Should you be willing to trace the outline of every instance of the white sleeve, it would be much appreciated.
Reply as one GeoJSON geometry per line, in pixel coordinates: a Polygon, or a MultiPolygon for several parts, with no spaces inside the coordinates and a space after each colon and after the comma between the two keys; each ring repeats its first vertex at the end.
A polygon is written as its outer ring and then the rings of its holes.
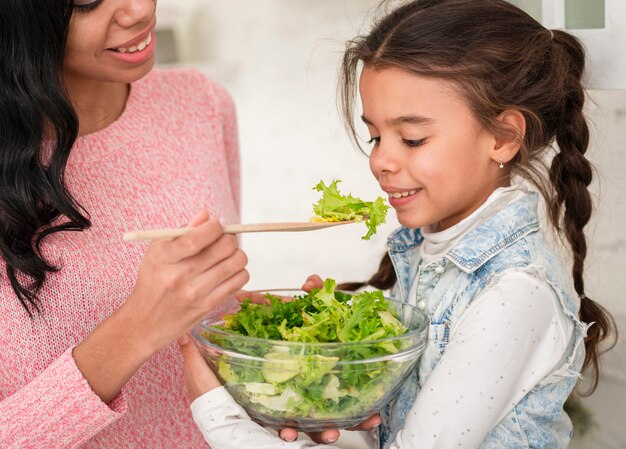
{"type": "MultiPolygon", "coordinates": [[[[556,296],[549,286],[525,272],[507,273],[491,288],[474,300],[451,333],[450,341],[439,363],[422,388],[403,428],[391,445],[391,449],[460,449],[477,448],[491,429],[544,377],[552,371],[563,355],[573,330],[573,324],[564,314],[556,296]]],[[[193,417],[208,443],[215,449],[239,449],[243,447],[254,449],[339,449],[334,446],[317,444],[307,440],[287,442],[250,420],[243,408],[236,403],[224,388],[220,387],[197,398],[191,405],[193,417]]]]}
{"type": "Polygon", "coordinates": [[[408,416],[404,427],[398,434],[391,448],[442,449],[477,448],[489,432],[538,382],[552,371],[563,356],[573,331],[573,324],[563,311],[558,298],[549,285],[524,271],[512,271],[502,276],[498,282],[474,300],[451,332],[449,343],[440,361],[423,386],[408,416]]]}
{"type": "Polygon", "coordinates": [[[251,420],[243,408],[237,404],[224,387],[219,387],[199,397],[191,403],[191,407],[193,418],[201,431],[205,439],[213,449],[302,449],[306,448],[325,449],[340,449],[334,446],[326,445],[319,445],[313,442],[305,440],[299,440],[291,442],[286,442],[271,432],[251,420]]]}

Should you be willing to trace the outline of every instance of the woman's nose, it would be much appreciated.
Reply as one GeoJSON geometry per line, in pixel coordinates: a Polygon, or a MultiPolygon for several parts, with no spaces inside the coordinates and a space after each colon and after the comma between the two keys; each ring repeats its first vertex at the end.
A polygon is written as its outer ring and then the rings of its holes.
{"type": "Polygon", "coordinates": [[[156,5],[156,0],[124,0],[120,2],[120,7],[116,14],[115,18],[120,26],[128,28],[137,25],[138,23],[147,22],[151,20],[155,13],[156,5]]]}

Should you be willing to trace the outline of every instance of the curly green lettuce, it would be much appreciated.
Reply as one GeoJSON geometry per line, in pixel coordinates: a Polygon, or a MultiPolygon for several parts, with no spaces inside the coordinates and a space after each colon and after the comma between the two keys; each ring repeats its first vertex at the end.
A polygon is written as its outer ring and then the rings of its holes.
{"type": "Polygon", "coordinates": [[[368,240],[376,233],[378,226],[386,222],[386,215],[389,208],[382,197],[378,197],[374,202],[367,202],[348,194],[347,196],[340,193],[337,186],[342,180],[334,180],[328,186],[321,180],[313,189],[322,192],[322,198],[312,207],[315,215],[311,221],[364,221],[369,231],[361,239],[368,240]]]}
{"type": "MultiPolygon", "coordinates": [[[[353,346],[340,357],[355,360],[374,359],[399,352],[402,348],[400,342],[383,339],[404,334],[407,330],[390,310],[390,306],[381,291],[369,291],[353,295],[335,290],[335,281],[327,278],[323,287],[285,302],[280,297],[268,295],[269,304],[257,304],[245,299],[238,313],[225,317],[222,329],[238,334],[277,341],[262,347],[253,345],[253,353],[258,356],[260,350],[264,361],[258,364],[227,363],[225,358],[221,358],[217,367],[220,375],[227,385],[237,389],[238,400],[261,407],[268,414],[281,413],[291,416],[325,417],[340,414],[348,416],[354,410],[366,404],[375,404],[387,390],[388,386],[401,371],[406,369],[406,364],[381,361],[367,367],[357,364],[337,365],[340,355],[335,356],[312,353],[296,353],[281,345],[280,341],[299,342],[350,342],[371,341],[371,344],[353,346]]],[[[241,353],[251,349],[248,343],[225,338],[221,343],[225,348],[241,353]]]]}

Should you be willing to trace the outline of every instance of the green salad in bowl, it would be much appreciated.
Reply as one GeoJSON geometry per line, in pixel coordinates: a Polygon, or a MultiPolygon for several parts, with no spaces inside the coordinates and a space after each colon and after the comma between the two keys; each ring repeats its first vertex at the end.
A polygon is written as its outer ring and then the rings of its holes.
{"type": "MultiPolygon", "coordinates": [[[[369,291],[356,294],[336,290],[333,279],[326,279],[323,288],[309,292],[278,290],[264,292],[265,302],[260,304],[245,299],[236,313],[219,318],[210,318],[202,322],[192,334],[205,359],[222,380],[226,388],[237,402],[241,404],[251,417],[262,424],[279,429],[289,427],[304,431],[319,431],[333,427],[346,428],[360,423],[388,402],[419,359],[426,345],[428,317],[416,307],[385,297],[381,291],[369,291]]],[[[264,297],[255,292],[254,298],[264,297]]]]}

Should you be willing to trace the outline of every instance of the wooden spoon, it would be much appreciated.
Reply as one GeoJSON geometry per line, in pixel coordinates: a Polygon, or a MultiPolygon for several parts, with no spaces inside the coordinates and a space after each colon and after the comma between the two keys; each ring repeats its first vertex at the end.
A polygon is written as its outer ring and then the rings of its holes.
{"type": "MultiPolygon", "coordinates": [[[[357,223],[357,221],[342,221],[340,222],[288,222],[266,223],[241,224],[227,225],[224,226],[224,232],[234,234],[240,233],[263,232],[296,232],[317,230],[346,224],[357,223]]],[[[170,239],[182,236],[194,228],[192,227],[181,227],[183,228],[141,230],[124,233],[123,240],[127,241],[144,240],[170,239]]]]}

